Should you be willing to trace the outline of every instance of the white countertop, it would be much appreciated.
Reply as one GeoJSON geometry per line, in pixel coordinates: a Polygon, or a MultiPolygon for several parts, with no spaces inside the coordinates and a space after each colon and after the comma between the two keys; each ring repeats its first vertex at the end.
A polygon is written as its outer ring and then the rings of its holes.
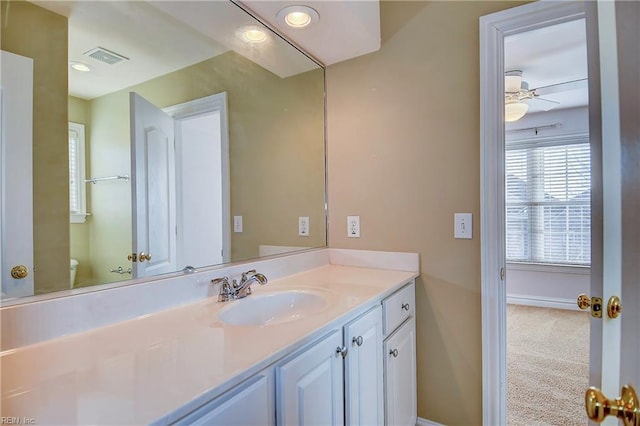
{"type": "Polygon", "coordinates": [[[31,418],[38,424],[144,424],[156,421],[161,423],[174,420],[277,360],[296,347],[320,337],[330,330],[339,327],[346,316],[358,313],[387,296],[411,279],[418,273],[347,266],[328,265],[271,281],[265,286],[252,285],[254,295],[290,289],[320,289],[328,294],[328,306],[324,311],[295,321],[265,326],[232,326],[220,322],[217,315],[221,308],[240,301],[220,303],[213,297],[181,307],[163,311],[80,333],[1,352],[1,415],[31,418]]]}

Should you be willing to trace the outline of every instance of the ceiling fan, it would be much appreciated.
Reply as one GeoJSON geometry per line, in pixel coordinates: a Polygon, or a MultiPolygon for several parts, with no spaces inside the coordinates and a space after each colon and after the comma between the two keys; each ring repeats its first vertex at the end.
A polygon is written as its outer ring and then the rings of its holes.
{"type": "Polygon", "coordinates": [[[561,103],[549,99],[541,98],[545,95],[577,89],[585,87],[587,83],[587,79],[582,79],[566,82],[530,89],[528,83],[522,79],[523,72],[520,70],[510,70],[505,72],[505,121],[510,122],[518,120],[526,114],[529,108],[529,103],[535,103],[538,107],[544,111],[548,111],[561,103]]]}

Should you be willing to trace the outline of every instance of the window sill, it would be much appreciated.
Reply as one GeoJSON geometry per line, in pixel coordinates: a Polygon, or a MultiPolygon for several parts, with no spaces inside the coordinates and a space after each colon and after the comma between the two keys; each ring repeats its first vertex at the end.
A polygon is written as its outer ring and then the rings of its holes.
{"type": "Polygon", "coordinates": [[[507,262],[507,270],[515,270],[537,272],[562,273],[567,274],[590,275],[590,266],[586,265],[585,266],[579,265],[568,265],[546,264],[523,263],[517,262],[507,262]]]}
{"type": "Polygon", "coordinates": [[[83,214],[71,214],[70,217],[70,223],[75,224],[79,224],[86,223],[86,219],[89,214],[90,213],[87,213],[83,214]]]}

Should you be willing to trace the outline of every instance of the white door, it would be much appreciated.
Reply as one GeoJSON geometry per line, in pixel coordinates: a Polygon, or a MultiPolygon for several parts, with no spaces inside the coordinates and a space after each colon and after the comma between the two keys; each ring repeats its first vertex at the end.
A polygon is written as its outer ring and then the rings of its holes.
{"type": "MultiPolygon", "coordinates": [[[[592,280],[592,296],[602,296],[604,313],[602,320],[592,319],[591,366],[590,385],[600,387],[608,398],[617,398],[620,394],[620,386],[630,384],[638,391],[640,387],[640,312],[640,228],[637,223],[640,213],[640,96],[640,47],[640,2],[622,2],[597,1],[598,46],[590,45],[590,53],[593,58],[596,46],[599,51],[599,61],[600,111],[595,111],[600,118],[595,126],[601,126],[602,142],[602,282],[595,276],[592,280]],[[611,296],[618,296],[622,299],[623,312],[617,319],[611,319],[606,311],[611,296]]],[[[586,14],[595,23],[595,4],[586,14]]],[[[615,419],[607,419],[608,424],[618,424],[615,419]]]]}
{"type": "Polygon", "coordinates": [[[349,349],[345,361],[345,397],[346,425],[380,425],[384,423],[383,363],[382,307],[378,305],[377,307],[345,326],[344,345],[349,349]]]}
{"type": "Polygon", "coordinates": [[[1,165],[0,182],[1,246],[0,253],[2,271],[1,276],[2,299],[34,295],[33,246],[32,131],[33,113],[33,59],[2,51],[0,60],[1,68],[0,115],[2,128],[0,160],[1,165]],[[23,278],[15,278],[10,274],[13,267],[25,266],[27,275],[23,278]]]}
{"type": "Polygon", "coordinates": [[[342,346],[342,330],[336,330],[332,334],[283,365],[276,368],[276,379],[278,399],[276,412],[277,416],[277,424],[282,426],[295,425],[303,426],[308,425],[317,425],[332,426],[344,424],[343,373],[343,357],[335,350],[342,346]]]}
{"type": "Polygon", "coordinates": [[[416,424],[417,403],[415,390],[417,377],[416,364],[416,352],[415,317],[412,317],[404,324],[390,337],[384,342],[384,356],[385,370],[384,384],[386,393],[385,402],[385,425],[394,426],[412,426],[416,424]]]}
{"type": "Polygon", "coordinates": [[[132,92],[130,96],[132,152],[133,216],[133,252],[139,257],[133,264],[133,278],[143,277],[176,271],[176,210],[174,122],[171,117],[137,94],[132,92]],[[141,253],[152,257],[149,259],[142,258],[141,253]]]}

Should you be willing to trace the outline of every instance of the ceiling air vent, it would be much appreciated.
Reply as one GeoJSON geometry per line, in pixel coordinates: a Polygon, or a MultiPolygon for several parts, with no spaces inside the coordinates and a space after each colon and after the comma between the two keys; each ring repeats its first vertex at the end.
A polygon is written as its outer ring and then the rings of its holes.
{"type": "Polygon", "coordinates": [[[84,55],[105,63],[111,65],[113,65],[123,61],[128,61],[129,58],[114,52],[106,49],[102,47],[98,47],[88,51],[84,53],[84,55]]]}

